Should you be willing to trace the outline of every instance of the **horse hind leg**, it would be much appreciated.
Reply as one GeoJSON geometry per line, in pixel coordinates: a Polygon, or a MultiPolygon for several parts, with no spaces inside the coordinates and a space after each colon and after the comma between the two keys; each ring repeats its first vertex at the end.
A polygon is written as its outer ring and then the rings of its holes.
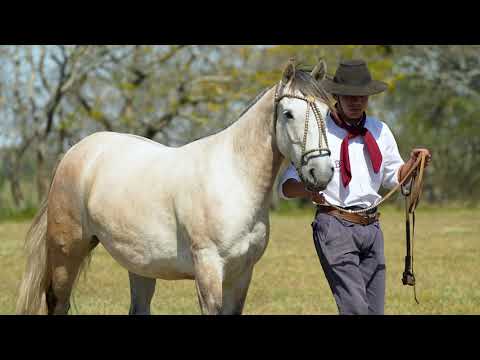
{"type": "Polygon", "coordinates": [[[51,224],[48,235],[49,251],[49,256],[51,260],[51,274],[50,285],[47,289],[46,296],[48,313],[56,315],[64,315],[68,313],[70,306],[70,296],[73,288],[85,261],[92,250],[98,244],[98,240],[95,236],[89,241],[83,238],[81,225],[71,219],[63,217],[62,221],[58,221],[51,224]]]}
{"type": "Polygon", "coordinates": [[[150,306],[155,290],[156,283],[156,279],[148,278],[129,272],[130,291],[131,297],[131,303],[129,311],[129,315],[151,315],[150,306]]]}

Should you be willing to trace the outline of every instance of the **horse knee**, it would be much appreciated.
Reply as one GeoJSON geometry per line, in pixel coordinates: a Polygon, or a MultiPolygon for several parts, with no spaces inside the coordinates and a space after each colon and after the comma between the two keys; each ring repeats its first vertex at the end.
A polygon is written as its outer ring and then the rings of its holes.
{"type": "Polygon", "coordinates": [[[207,248],[199,249],[193,252],[194,265],[195,269],[195,280],[199,299],[203,314],[219,314],[222,310],[222,287],[223,269],[222,260],[215,249],[207,248]]]}
{"type": "Polygon", "coordinates": [[[209,296],[206,304],[209,316],[210,315],[217,315],[222,313],[222,300],[217,298],[214,296],[209,296]]]}

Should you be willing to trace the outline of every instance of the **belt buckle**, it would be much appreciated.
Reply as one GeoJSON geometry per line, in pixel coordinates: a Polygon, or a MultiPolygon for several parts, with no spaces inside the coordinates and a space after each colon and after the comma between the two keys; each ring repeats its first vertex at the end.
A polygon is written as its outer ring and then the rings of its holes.
{"type": "Polygon", "coordinates": [[[378,218],[377,214],[378,214],[376,210],[375,212],[371,213],[367,213],[365,214],[367,219],[369,223],[371,223],[375,222],[378,218]]]}

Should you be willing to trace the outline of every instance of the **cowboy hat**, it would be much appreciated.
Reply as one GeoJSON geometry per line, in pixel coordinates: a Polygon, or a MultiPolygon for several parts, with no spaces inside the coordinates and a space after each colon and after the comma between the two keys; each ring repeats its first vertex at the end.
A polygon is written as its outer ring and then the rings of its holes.
{"type": "Polygon", "coordinates": [[[346,60],[341,61],[333,79],[326,78],[319,82],[324,88],[328,92],[335,95],[367,96],[380,93],[387,89],[387,84],[381,81],[373,80],[366,64],[364,60],[346,60]]]}

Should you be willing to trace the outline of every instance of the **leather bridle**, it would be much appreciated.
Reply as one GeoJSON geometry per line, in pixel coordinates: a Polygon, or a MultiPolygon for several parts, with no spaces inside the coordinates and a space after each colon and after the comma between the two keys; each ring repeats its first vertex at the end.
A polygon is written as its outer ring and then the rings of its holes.
{"type": "Polygon", "coordinates": [[[298,174],[308,190],[314,191],[315,189],[308,188],[308,183],[304,178],[302,174],[301,168],[307,164],[309,159],[308,156],[316,152],[318,157],[326,156],[330,156],[331,152],[328,145],[328,141],[326,133],[326,129],[325,120],[316,104],[316,98],[313,96],[307,96],[291,94],[282,92],[283,88],[281,83],[276,86],[275,92],[274,109],[275,107],[274,116],[274,122],[275,130],[276,132],[277,109],[278,103],[284,98],[290,98],[302,100],[307,103],[307,107],[303,139],[301,147],[302,153],[299,164],[293,164],[296,169],[298,174]],[[313,113],[319,130],[319,144],[318,148],[311,149],[307,151],[306,147],[309,127],[310,111],[313,113]],[[325,146],[322,146],[322,139],[323,139],[325,146]]]}

